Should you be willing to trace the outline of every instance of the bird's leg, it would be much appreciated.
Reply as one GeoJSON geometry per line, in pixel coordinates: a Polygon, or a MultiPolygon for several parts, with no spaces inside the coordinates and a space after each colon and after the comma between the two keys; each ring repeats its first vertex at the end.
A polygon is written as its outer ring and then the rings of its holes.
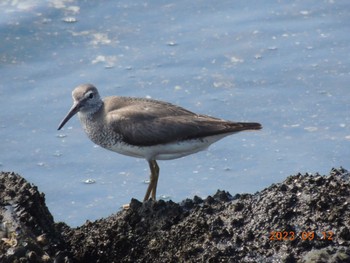
{"type": "Polygon", "coordinates": [[[149,198],[153,188],[154,176],[152,161],[148,161],[151,173],[150,174],[150,181],[144,198],[144,201],[147,201],[149,198]]]}
{"type": "Polygon", "coordinates": [[[151,197],[155,202],[156,198],[156,191],[159,174],[159,166],[158,166],[156,161],[154,160],[150,160],[152,161],[148,161],[151,172],[150,177],[150,182],[145,195],[144,200],[145,201],[147,201],[151,194],[151,197]]]}
{"type": "Polygon", "coordinates": [[[152,192],[151,197],[155,202],[156,198],[156,194],[157,186],[159,175],[159,167],[156,161],[154,160],[152,161],[153,165],[153,169],[155,170],[153,170],[155,177],[154,175],[154,180],[152,192]]]}

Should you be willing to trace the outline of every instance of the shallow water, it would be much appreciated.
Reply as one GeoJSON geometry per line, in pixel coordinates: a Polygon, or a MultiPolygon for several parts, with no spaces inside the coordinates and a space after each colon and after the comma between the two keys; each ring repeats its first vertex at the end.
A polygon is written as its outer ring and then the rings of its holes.
{"type": "Polygon", "coordinates": [[[222,1],[214,4],[209,1],[180,1],[165,3],[161,1],[101,1],[97,2],[56,0],[46,1],[2,1],[0,21],[1,50],[0,57],[0,146],[0,169],[18,172],[45,193],[49,208],[57,221],[63,221],[73,226],[111,214],[133,198],[142,199],[147,186],[143,181],[148,179],[148,164],[143,160],[122,156],[95,146],[85,135],[76,117],[69,121],[61,132],[56,128],[72,104],[71,91],[77,84],[89,82],[97,85],[102,96],[114,95],[148,97],[172,102],[196,112],[238,121],[258,121],[264,125],[263,131],[241,133],[224,139],[203,152],[181,159],[159,162],[161,171],[157,194],[178,201],[194,195],[207,196],[222,188],[232,193],[255,192],[296,172],[326,173],[334,166],[349,167],[350,126],[349,117],[350,50],[349,45],[350,3],[346,1],[265,1],[260,3],[243,1],[222,1]],[[90,178],[92,183],[83,183],[90,178]]]}

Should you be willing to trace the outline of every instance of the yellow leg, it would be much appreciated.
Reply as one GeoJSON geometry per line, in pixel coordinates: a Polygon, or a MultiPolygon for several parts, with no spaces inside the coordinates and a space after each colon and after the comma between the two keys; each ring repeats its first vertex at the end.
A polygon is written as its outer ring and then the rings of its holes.
{"type": "Polygon", "coordinates": [[[144,200],[145,201],[147,201],[149,199],[150,195],[151,197],[155,202],[156,198],[156,191],[159,175],[159,167],[156,161],[154,160],[150,160],[152,161],[148,161],[151,172],[150,177],[150,182],[145,195],[144,200]]]}
{"type": "Polygon", "coordinates": [[[156,194],[157,186],[159,175],[159,167],[156,161],[155,160],[151,163],[153,164],[154,174],[155,175],[154,179],[153,188],[152,192],[151,197],[155,202],[156,200],[156,194]]]}

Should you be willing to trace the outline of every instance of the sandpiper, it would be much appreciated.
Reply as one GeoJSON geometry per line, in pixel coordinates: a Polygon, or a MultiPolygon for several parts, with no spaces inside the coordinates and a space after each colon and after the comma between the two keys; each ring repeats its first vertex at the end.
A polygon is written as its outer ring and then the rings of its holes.
{"type": "Polygon", "coordinates": [[[58,130],[62,128],[71,117],[78,113],[80,121],[87,135],[94,143],[114,152],[134,157],[143,158],[148,161],[151,173],[149,185],[144,198],[144,202],[150,198],[156,201],[156,193],[159,171],[157,160],[166,160],[178,158],[204,150],[213,143],[229,135],[246,130],[258,130],[262,128],[261,124],[252,122],[234,122],[195,113],[178,106],[165,102],[151,99],[113,96],[107,97],[102,100],[96,87],[91,84],[83,84],[75,88],[72,93],[73,105],[66,116],[59,125],[58,130]]]}

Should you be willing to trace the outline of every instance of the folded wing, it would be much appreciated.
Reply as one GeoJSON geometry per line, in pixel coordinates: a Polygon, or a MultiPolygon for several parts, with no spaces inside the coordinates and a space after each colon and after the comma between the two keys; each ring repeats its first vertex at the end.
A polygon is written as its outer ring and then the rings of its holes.
{"type": "Polygon", "coordinates": [[[204,115],[199,115],[177,106],[167,103],[151,100],[140,100],[136,103],[132,103],[136,99],[130,99],[130,102],[114,110],[110,111],[107,116],[110,124],[114,130],[118,131],[126,142],[132,145],[144,146],[148,146],[173,142],[184,140],[195,139],[227,133],[233,133],[245,130],[252,130],[261,129],[260,123],[252,123],[232,122],[204,115]]]}

